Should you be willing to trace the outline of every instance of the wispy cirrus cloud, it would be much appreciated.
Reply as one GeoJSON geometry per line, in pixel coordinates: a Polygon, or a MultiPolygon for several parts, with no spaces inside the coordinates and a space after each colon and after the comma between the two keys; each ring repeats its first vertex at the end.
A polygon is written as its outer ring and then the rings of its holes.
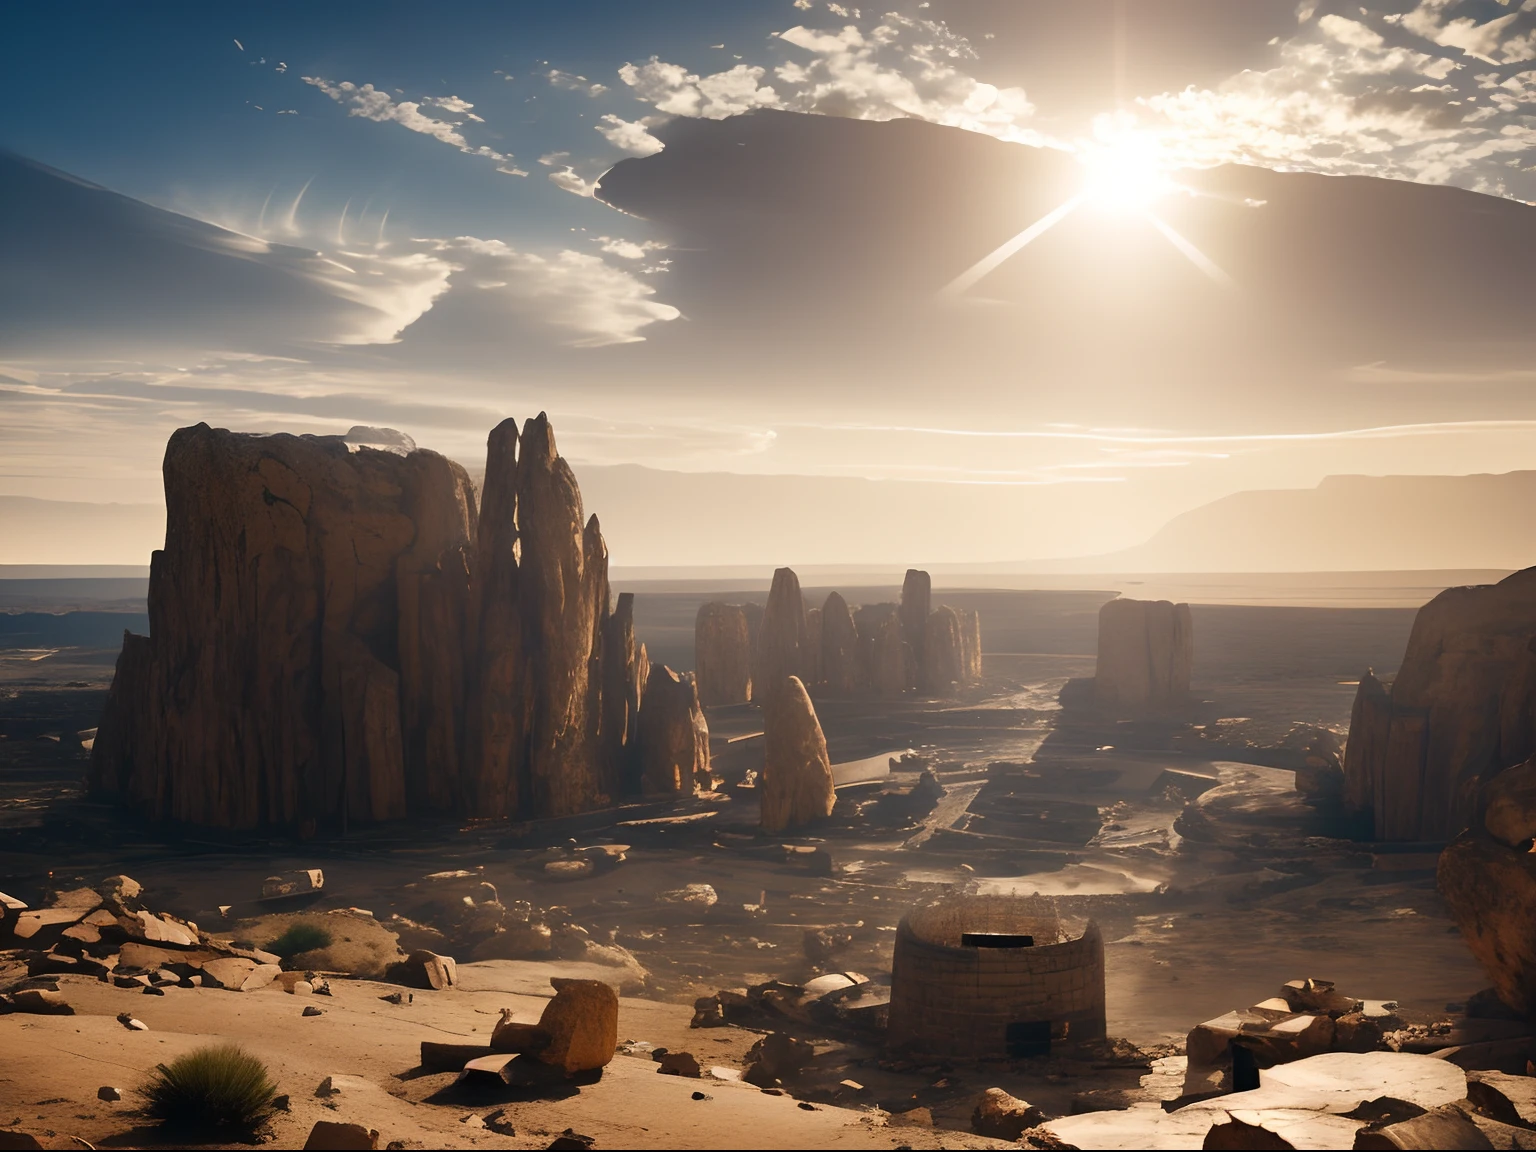
{"type": "Polygon", "coordinates": [[[348,109],[348,115],[382,123],[396,123],[410,131],[425,135],[456,148],[461,152],[497,162],[499,171],[512,175],[526,176],[527,172],[514,166],[511,154],[501,152],[488,146],[471,144],[461,130],[466,122],[484,123],[483,118],[473,112],[474,105],[458,96],[428,97],[420,101],[398,100],[370,83],[358,85],[348,81],[333,82],[322,77],[304,76],[303,80],[348,109]]]}

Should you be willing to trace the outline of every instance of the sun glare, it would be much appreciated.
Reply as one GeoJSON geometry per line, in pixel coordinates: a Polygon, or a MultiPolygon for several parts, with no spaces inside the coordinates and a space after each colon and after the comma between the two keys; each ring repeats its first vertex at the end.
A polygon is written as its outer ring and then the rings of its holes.
{"type": "Polygon", "coordinates": [[[1150,142],[1131,137],[1087,146],[1079,151],[1078,158],[1083,167],[1082,197],[1086,204],[1112,213],[1128,214],[1141,212],[1177,188],[1150,142]]]}

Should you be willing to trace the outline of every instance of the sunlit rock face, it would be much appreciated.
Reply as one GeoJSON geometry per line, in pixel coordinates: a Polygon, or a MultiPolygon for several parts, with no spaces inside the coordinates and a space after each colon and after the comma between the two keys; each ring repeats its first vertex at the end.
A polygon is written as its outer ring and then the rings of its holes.
{"type": "Polygon", "coordinates": [[[1494,585],[1450,588],[1419,610],[1398,675],[1388,689],[1370,673],[1361,677],[1345,757],[1345,801],[1372,819],[1375,838],[1389,840],[1446,840],[1478,821],[1478,788],[1503,770],[1527,760],[1536,747],[1536,571],[1528,568],[1494,585]]]}
{"type": "Polygon", "coordinates": [[[773,685],[766,695],[764,710],[764,731],[765,761],[759,788],[761,799],[761,827],[768,832],[780,832],[805,826],[830,815],[835,801],[834,784],[825,739],[811,700],[800,678],[791,676],[773,685]]]}
{"type": "Polygon", "coordinates": [[[851,696],[859,685],[858,637],[853,615],[841,594],[833,590],[828,596],[821,610],[822,677],[827,693],[836,696],[851,696]]]}
{"type": "Polygon", "coordinates": [[[1100,708],[1121,713],[1176,708],[1188,701],[1193,657],[1193,626],[1188,604],[1118,599],[1105,603],[1100,610],[1094,700],[1100,708]]]}
{"type": "Polygon", "coordinates": [[[643,657],[634,647],[631,617],[610,615],[606,550],[595,518],[584,521],[579,489],[542,414],[519,430],[507,421],[490,436],[485,499],[479,513],[465,469],[431,451],[352,450],[342,437],[249,436],[199,425],[173,434],[164,461],[168,537],[151,564],[150,638],[127,636],[91,762],[94,789],[118,796],[152,818],[226,828],[280,828],[307,835],[429,811],[529,817],[563,815],[605,805],[640,782],[632,765],[643,657]]]}
{"type": "Polygon", "coordinates": [[[638,744],[643,792],[649,796],[691,795],[709,786],[710,780],[709,732],[692,674],[677,674],[664,665],[652,665],[644,689],[644,701],[640,716],[638,744]]]}
{"type": "Polygon", "coordinates": [[[764,689],[754,694],[759,698],[775,689],[788,677],[804,677],[806,673],[807,624],[805,607],[798,578],[791,568],[779,568],[775,572],[763,615],[754,681],[764,689]]]}

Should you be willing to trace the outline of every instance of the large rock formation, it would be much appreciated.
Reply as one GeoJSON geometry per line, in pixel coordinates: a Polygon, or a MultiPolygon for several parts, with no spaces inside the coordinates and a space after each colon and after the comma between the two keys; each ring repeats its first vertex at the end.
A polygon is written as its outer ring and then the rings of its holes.
{"type": "Polygon", "coordinates": [[[775,571],[761,625],[758,658],[754,673],[754,682],[771,690],[782,684],[787,677],[802,677],[804,670],[804,650],[806,643],[805,605],[796,573],[791,568],[780,568],[775,571]]]}
{"type": "Polygon", "coordinates": [[[1370,672],[1362,677],[1355,702],[1345,760],[1345,803],[1371,818],[1376,838],[1386,840],[1447,840],[1475,822],[1479,784],[1536,753],[1536,569],[1526,569],[1494,585],[1451,588],[1439,594],[1418,612],[1399,672],[1389,689],[1370,672]]]}
{"type": "Polygon", "coordinates": [[[850,696],[857,690],[859,683],[858,637],[852,613],[843,597],[834,590],[828,596],[821,611],[821,623],[822,677],[827,693],[833,696],[850,696]]]}
{"type": "Polygon", "coordinates": [[[641,789],[643,774],[639,744],[642,695],[649,680],[650,668],[645,645],[635,643],[633,615],[634,594],[626,592],[618,595],[613,612],[604,623],[601,651],[601,721],[600,730],[602,762],[616,785],[617,794],[631,794],[641,789]]]}
{"type": "Polygon", "coordinates": [[[925,627],[926,631],[918,678],[920,690],[929,695],[940,696],[951,695],[966,679],[965,635],[959,613],[947,606],[942,606],[928,614],[925,627]]]}
{"type": "Polygon", "coordinates": [[[920,674],[923,664],[929,616],[931,612],[931,579],[928,572],[910,568],[905,574],[900,601],[900,615],[903,635],[912,652],[914,673],[920,674]]]}
{"type": "Polygon", "coordinates": [[[1438,870],[1439,887],[1447,907],[1473,953],[1489,975],[1494,990],[1505,1004],[1526,1016],[1536,1015],[1536,859],[1530,848],[1536,832],[1536,761],[1536,757],[1495,776],[1480,792],[1478,805],[1483,816],[1441,853],[1438,870]]]}
{"type": "Polygon", "coordinates": [[[154,818],[228,828],[278,827],[307,835],[429,810],[526,817],[561,815],[601,806],[622,792],[640,673],[628,618],[609,620],[606,550],[595,518],[585,523],[579,490],[542,414],[519,432],[509,420],[491,433],[481,515],[465,470],[431,451],[352,450],[342,437],[246,436],[201,425],[174,433],[165,456],[167,544],[151,558],[150,637],[127,636],[93,752],[92,785],[154,818]]]}
{"type": "Polygon", "coordinates": [[[810,689],[819,686],[823,680],[823,646],[822,639],[823,623],[822,610],[818,608],[808,608],[805,613],[806,627],[805,638],[802,650],[802,680],[810,689]]]}
{"type": "Polygon", "coordinates": [[[862,605],[854,614],[859,643],[861,685],[878,697],[892,699],[901,696],[915,681],[915,662],[910,644],[906,641],[899,608],[896,604],[862,605]]]}
{"type": "Polygon", "coordinates": [[[742,606],[710,601],[699,608],[695,625],[695,665],[700,701],[707,706],[745,703],[752,695],[753,642],[747,611],[742,606]]]}
{"type": "Polygon", "coordinates": [[[710,786],[709,733],[692,674],[679,675],[664,665],[652,665],[645,687],[639,722],[639,753],[642,788],[646,795],[659,796],[695,793],[710,786]]]}
{"type": "Polygon", "coordinates": [[[1189,605],[1161,601],[1141,601],[1120,598],[1105,603],[1100,610],[1094,696],[1099,707],[1120,712],[1152,711],[1179,707],[1188,700],[1193,659],[1193,630],[1189,605]]]}
{"type": "Polygon", "coordinates": [[[759,786],[762,828],[769,832],[779,832],[804,826],[831,814],[835,799],[833,779],[825,739],[809,695],[798,677],[791,676],[772,686],[764,703],[764,766],[759,786]]]}
{"type": "Polygon", "coordinates": [[[981,680],[983,673],[983,659],[979,611],[974,609],[959,609],[961,630],[963,679],[970,684],[981,680]]]}

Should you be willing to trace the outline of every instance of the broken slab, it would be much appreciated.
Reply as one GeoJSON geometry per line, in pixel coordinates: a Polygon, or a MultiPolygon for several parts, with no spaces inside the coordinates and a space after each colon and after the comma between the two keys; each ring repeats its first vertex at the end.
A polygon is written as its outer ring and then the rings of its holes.
{"type": "Polygon", "coordinates": [[[1506,1074],[1498,1071],[1470,1071],[1468,1075],[1467,1099],[1491,1118],[1507,1124],[1536,1129],[1536,1077],[1506,1074]]]}
{"type": "Polygon", "coordinates": [[[537,1055],[545,1063],[563,1068],[567,1075],[601,1069],[612,1060],[617,1046],[618,994],[611,985],[597,980],[582,980],[553,977],[550,982],[557,993],[543,1011],[537,1027],[550,1036],[550,1044],[537,1055]]]}

